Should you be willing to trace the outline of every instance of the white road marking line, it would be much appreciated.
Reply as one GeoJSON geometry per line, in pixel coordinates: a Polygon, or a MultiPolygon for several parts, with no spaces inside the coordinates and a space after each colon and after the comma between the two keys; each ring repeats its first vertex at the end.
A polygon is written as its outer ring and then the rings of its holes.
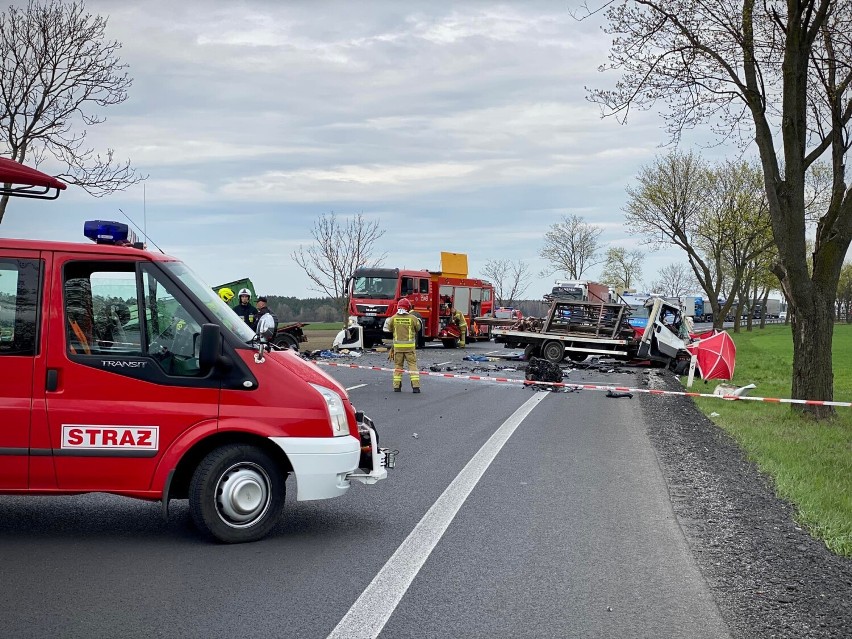
{"type": "Polygon", "coordinates": [[[498,429],[471,459],[446,489],[382,568],[329,635],[327,639],[376,639],[431,553],[486,470],[516,429],[538,404],[551,393],[536,393],[514,412],[498,429]]]}
{"type": "Polygon", "coordinates": [[[367,386],[369,384],[365,383],[363,384],[361,384],[350,387],[347,387],[345,390],[349,391],[363,387],[367,386]]]}
{"type": "Polygon", "coordinates": [[[445,361],[447,362],[443,362],[436,364],[434,365],[436,366],[440,366],[452,363],[452,361],[445,361]]]}

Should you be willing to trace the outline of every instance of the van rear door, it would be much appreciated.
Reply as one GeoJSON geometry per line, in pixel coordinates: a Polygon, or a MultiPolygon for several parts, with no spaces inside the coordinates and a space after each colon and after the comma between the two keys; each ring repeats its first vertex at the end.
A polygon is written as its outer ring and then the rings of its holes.
{"type": "Polygon", "coordinates": [[[202,375],[199,365],[200,328],[205,319],[193,301],[153,262],[102,259],[95,261],[70,257],[56,259],[61,271],[51,296],[62,303],[61,312],[53,314],[48,352],[48,367],[59,380],[54,390],[47,392],[47,409],[59,488],[65,490],[133,492],[150,491],[153,475],[163,453],[183,433],[195,426],[215,430],[217,425],[220,382],[213,372],[202,375]]]}
{"type": "Polygon", "coordinates": [[[7,490],[24,489],[28,488],[28,467],[35,364],[36,358],[44,355],[39,343],[39,320],[41,313],[40,301],[43,264],[38,251],[0,249],[0,372],[0,450],[0,489],[7,490]]]}

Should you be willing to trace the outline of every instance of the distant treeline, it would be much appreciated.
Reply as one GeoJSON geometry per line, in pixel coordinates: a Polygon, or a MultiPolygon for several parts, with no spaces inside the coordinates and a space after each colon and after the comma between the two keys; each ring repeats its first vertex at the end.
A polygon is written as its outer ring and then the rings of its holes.
{"type": "MultiPolygon", "coordinates": [[[[269,306],[280,322],[344,322],[344,303],[330,298],[311,298],[305,299],[271,295],[267,297],[269,306]]],[[[520,309],[524,316],[542,317],[550,306],[539,300],[522,300],[515,303],[514,307],[520,309]]]]}

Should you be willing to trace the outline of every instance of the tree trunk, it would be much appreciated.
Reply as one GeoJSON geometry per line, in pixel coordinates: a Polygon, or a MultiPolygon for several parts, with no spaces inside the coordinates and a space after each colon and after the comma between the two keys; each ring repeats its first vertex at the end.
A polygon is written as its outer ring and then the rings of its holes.
{"type": "Polygon", "coordinates": [[[765,328],[767,316],[769,288],[764,291],[762,298],[762,308],[760,320],[760,328],[763,329],[765,328]]]}
{"type": "MultiPolygon", "coordinates": [[[[0,223],[2,223],[10,196],[7,194],[0,197],[0,223]]],[[[6,188],[11,188],[11,184],[8,183],[3,186],[6,188]]]]}
{"type": "MultiPolygon", "coordinates": [[[[815,291],[810,304],[797,306],[792,318],[793,340],[793,364],[792,397],[802,399],[815,399],[831,401],[833,397],[832,343],[834,323],[833,301],[830,296],[821,295],[815,291]]],[[[835,411],[832,407],[820,406],[793,406],[818,418],[823,418],[833,415],[835,411]]]]}

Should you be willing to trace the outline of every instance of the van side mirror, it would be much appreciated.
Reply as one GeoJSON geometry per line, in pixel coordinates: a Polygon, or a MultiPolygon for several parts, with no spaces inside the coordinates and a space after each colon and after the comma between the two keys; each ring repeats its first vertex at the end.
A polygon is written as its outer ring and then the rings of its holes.
{"type": "Polygon", "coordinates": [[[207,323],[202,325],[199,350],[199,367],[205,373],[211,370],[217,363],[221,349],[221,340],[220,329],[217,324],[207,323]]]}

